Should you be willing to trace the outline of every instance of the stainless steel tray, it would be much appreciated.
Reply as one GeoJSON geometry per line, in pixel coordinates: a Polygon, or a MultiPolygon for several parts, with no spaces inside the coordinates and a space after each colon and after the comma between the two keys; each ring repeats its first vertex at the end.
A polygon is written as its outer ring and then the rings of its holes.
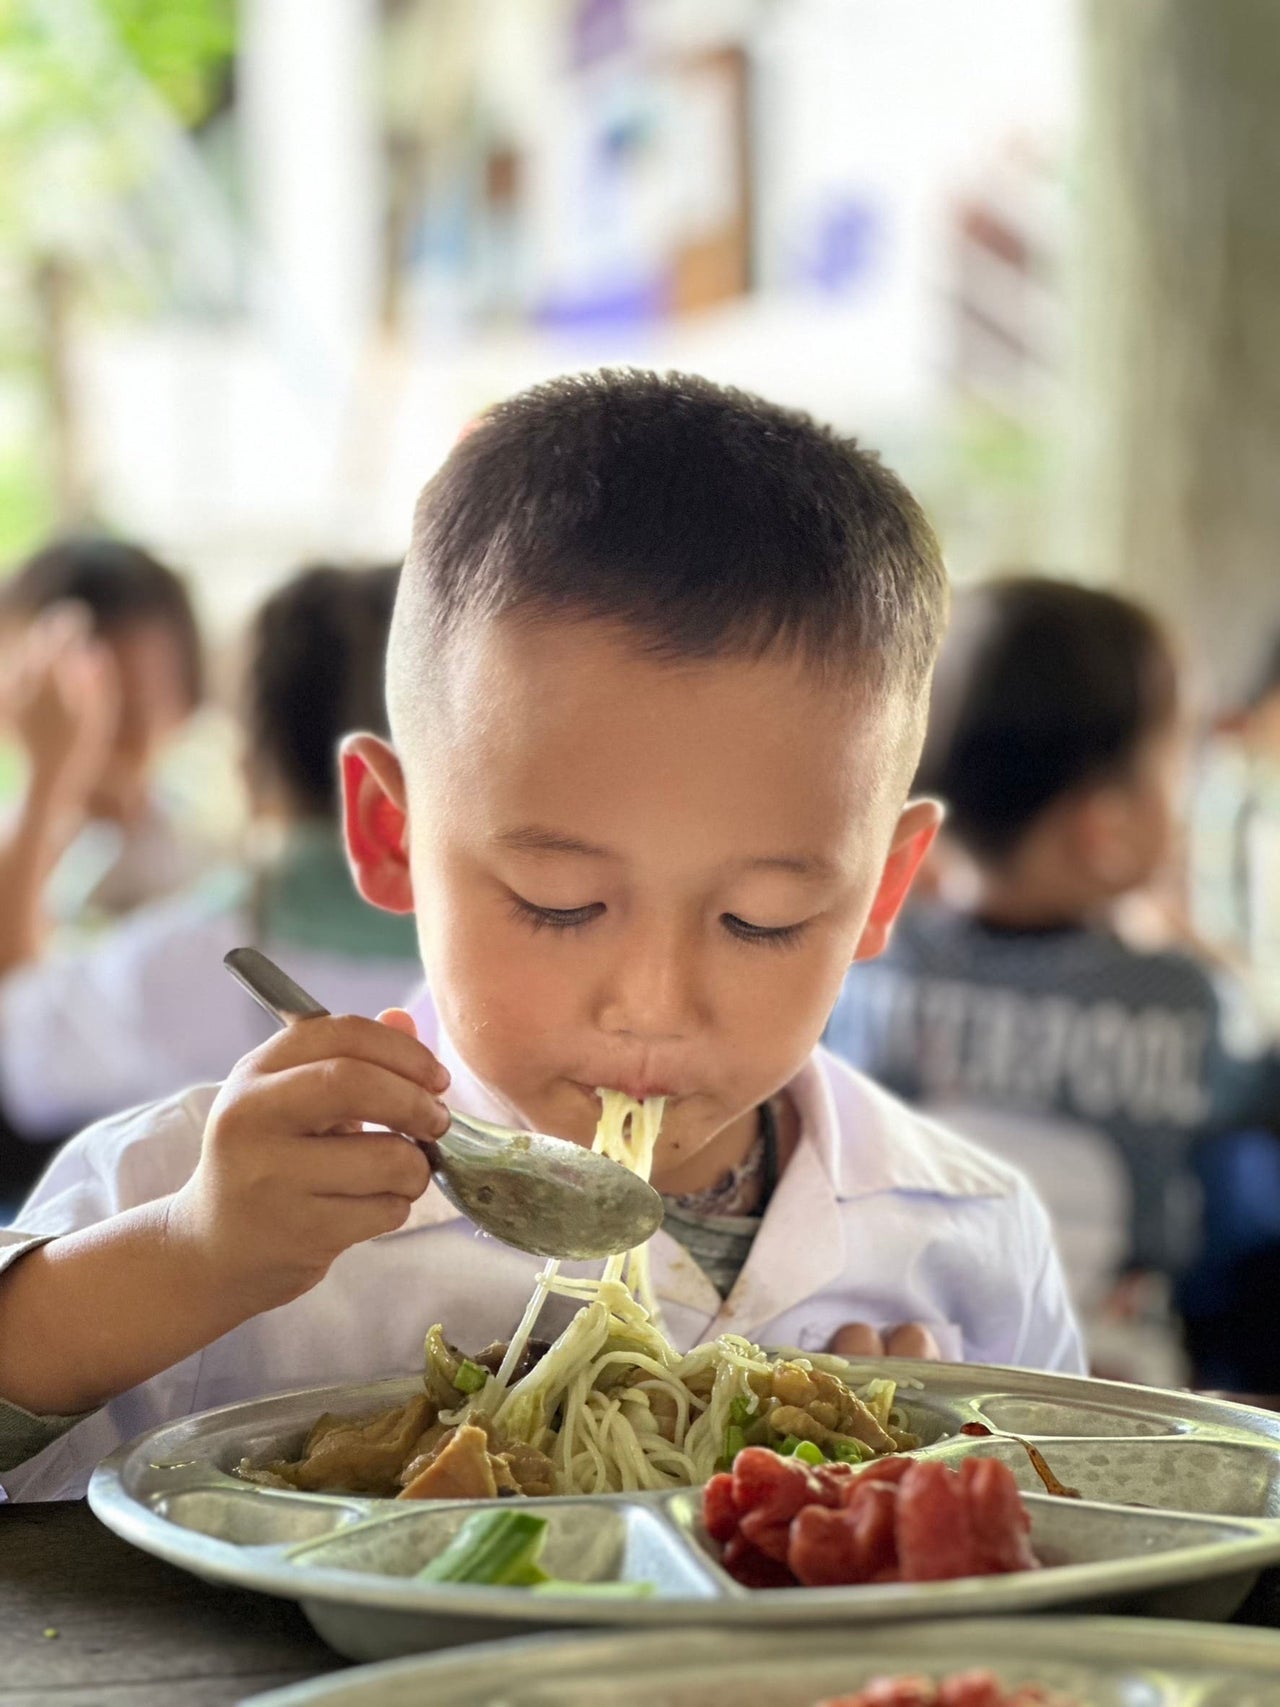
{"type": "Polygon", "coordinates": [[[227,1473],[242,1457],[264,1459],[294,1450],[320,1411],[359,1414],[402,1401],[419,1387],[416,1378],[291,1394],[214,1411],[157,1429],[107,1458],[90,1482],[89,1501],[105,1524],[139,1546],[203,1576],[297,1599],[321,1635],[350,1658],[370,1659],[568,1625],[733,1625],[736,1635],[758,1625],[880,1625],[893,1620],[1030,1611],[1055,1606],[1215,1619],[1232,1614],[1264,1566],[1280,1560],[1280,1415],[1195,1396],[1004,1368],[885,1360],[863,1364],[813,1357],[857,1381],[885,1374],[905,1384],[899,1398],[930,1457],[1008,1453],[1027,1494],[1036,1551],[1051,1569],[930,1584],[882,1584],[847,1588],[746,1591],[726,1577],[700,1527],[697,1491],[527,1501],[551,1520],[544,1563],[554,1574],[578,1581],[643,1580],[656,1585],[651,1598],[608,1600],[582,1595],[532,1596],[527,1590],[419,1583],[412,1574],[444,1546],[477,1502],[412,1503],[257,1488],[227,1473]],[[1082,1490],[1081,1502],[1040,1493],[1021,1452],[1007,1442],[957,1435],[973,1420],[1037,1439],[1060,1479],[1082,1490]]]}
{"type": "Polygon", "coordinates": [[[1219,1631],[1210,1626],[1095,1619],[931,1623],[883,1632],[771,1632],[735,1634],[730,1645],[721,1632],[687,1631],[664,1636],[622,1634],[488,1644],[455,1654],[390,1663],[332,1675],[256,1698],[250,1707],[460,1707],[735,1707],[767,1701],[771,1707],[813,1707],[822,1697],[852,1691],[881,1673],[922,1673],[934,1677],[970,1667],[989,1666],[1008,1687],[1028,1680],[1046,1683],[1086,1707],[1270,1707],[1280,1702],[1280,1636],[1254,1631],[1219,1631]]]}

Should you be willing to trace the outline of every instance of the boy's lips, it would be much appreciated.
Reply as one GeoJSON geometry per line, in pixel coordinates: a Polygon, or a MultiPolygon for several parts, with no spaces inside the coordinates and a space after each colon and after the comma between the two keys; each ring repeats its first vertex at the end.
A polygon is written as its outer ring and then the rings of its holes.
{"type": "Polygon", "coordinates": [[[617,1090],[639,1102],[656,1097],[675,1099],[685,1094],[669,1084],[658,1080],[636,1079],[614,1073],[589,1084],[583,1080],[571,1081],[595,1101],[599,1101],[598,1091],[602,1089],[617,1090]]]}

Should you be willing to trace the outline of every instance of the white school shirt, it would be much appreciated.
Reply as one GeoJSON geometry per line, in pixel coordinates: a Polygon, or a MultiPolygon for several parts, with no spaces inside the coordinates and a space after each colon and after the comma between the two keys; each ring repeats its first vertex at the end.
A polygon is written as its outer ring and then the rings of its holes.
{"type": "MultiPolygon", "coordinates": [[[[819,1047],[788,1087],[800,1117],[799,1145],[781,1176],[744,1270],[725,1299],[681,1245],[660,1230],[651,1241],[653,1279],[670,1339],[683,1349],[728,1332],[762,1343],[823,1350],[841,1326],[860,1321],[882,1328],[917,1320],[933,1330],[945,1358],[1083,1373],[1083,1352],[1045,1212],[1021,1174],[923,1118],[819,1047]]],[[[136,1433],[194,1412],[309,1386],[355,1383],[422,1369],[424,1335],[438,1321],[451,1341],[473,1350],[510,1335],[527,1302],[541,1261],[482,1236],[438,1191],[427,1190],[402,1228],[346,1250],[310,1293],[246,1322],[208,1347],[110,1403],[0,1480],[12,1500],[77,1497],[97,1460],[136,1433]]],[[[104,1122],[72,1141],[57,1157],[19,1217],[13,1233],[60,1235],[176,1190],[191,1175],[215,1087],[204,1087],[104,1122]]],[[[512,1113],[478,1084],[428,1012],[418,1011],[420,1033],[452,1072],[451,1102],[486,1119],[509,1120],[512,1113]]],[[[561,1331],[575,1305],[552,1296],[538,1331],[561,1331]]],[[[565,1264],[566,1273],[598,1273],[598,1264],[565,1264]]]]}

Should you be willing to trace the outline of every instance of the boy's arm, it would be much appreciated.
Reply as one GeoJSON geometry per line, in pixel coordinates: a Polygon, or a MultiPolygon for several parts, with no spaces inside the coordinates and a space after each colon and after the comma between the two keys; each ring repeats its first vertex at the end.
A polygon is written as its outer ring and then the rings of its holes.
{"type": "Polygon", "coordinates": [[[431,1177],[427,1161],[412,1139],[440,1136],[449,1117],[439,1098],[448,1074],[397,1018],[394,1026],[365,1019],[329,1018],[299,1021],[240,1062],[212,1106],[196,1171],[181,1191],[37,1247],[0,1275],[0,1397],[33,1413],[70,1415],[90,1410],[181,1360],[256,1314],[290,1301],[317,1284],[342,1249],[400,1226],[431,1177]],[[387,1131],[362,1131],[365,1122],[387,1131]]]}
{"type": "Polygon", "coordinates": [[[196,1351],[245,1319],[209,1275],[200,1247],[171,1226],[176,1200],[170,1197],[123,1212],[98,1226],[56,1239],[26,1254],[0,1278],[0,1395],[36,1414],[77,1414],[94,1408],[196,1351]]]}

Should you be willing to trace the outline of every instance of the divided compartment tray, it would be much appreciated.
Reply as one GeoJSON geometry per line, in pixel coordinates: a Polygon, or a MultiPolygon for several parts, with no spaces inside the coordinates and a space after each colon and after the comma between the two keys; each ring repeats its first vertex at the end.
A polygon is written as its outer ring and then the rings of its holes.
{"type": "Polygon", "coordinates": [[[1073,1608],[1221,1620],[1238,1608],[1264,1566],[1280,1561],[1280,1416],[1198,1396],[1014,1369],[890,1360],[863,1363],[804,1353],[855,1382],[886,1375],[900,1382],[898,1403],[925,1442],[918,1453],[953,1463],[965,1456],[998,1454],[1014,1468],[1032,1516],[1032,1542],[1045,1570],[937,1583],[747,1591],[727,1577],[702,1530],[696,1489],[520,1501],[550,1519],[544,1562],[553,1574],[575,1582],[648,1582],[652,1593],[634,1598],[418,1582],[413,1574],[444,1547],[479,1502],[412,1502],[268,1489],[238,1481],[229,1472],[245,1456],[257,1462],[295,1450],[321,1411],[360,1415],[401,1402],[420,1387],[416,1378],[302,1392],[236,1405],[164,1426],[119,1449],[95,1472],[88,1495],[98,1516],[124,1538],[199,1575],[297,1599],[321,1635],[349,1658],[372,1659],[570,1625],[873,1626],[900,1620],[1073,1608]],[[1011,1430],[1037,1443],[1054,1473],[1085,1496],[1079,1501],[1047,1496],[1021,1447],[1006,1439],[958,1433],[973,1421],[1011,1430]]]}

